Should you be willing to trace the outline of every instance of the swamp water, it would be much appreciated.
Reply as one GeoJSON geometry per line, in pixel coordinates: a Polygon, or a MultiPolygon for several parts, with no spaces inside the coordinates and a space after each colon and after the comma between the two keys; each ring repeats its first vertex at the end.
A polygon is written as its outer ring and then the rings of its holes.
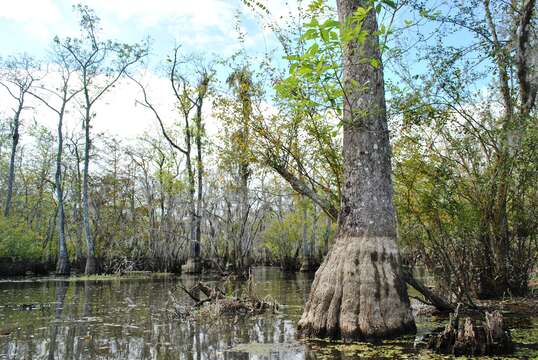
{"type": "MultiPolygon", "coordinates": [[[[203,360],[221,359],[230,360],[273,360],[388,359],[427,359],[448,358],[434,355],[427,351],[413,349],[414,337],[406,337],[376,346],[367,343],[345,344],[312,341],[302,342],[295,339],[295,326],[309,291],[313,274],[285,274],[274,268],[256,268],[254,272],[255,291],[262,298],[269,296],[283,306],[278,314],[265,314],[248,318],[235,316],[213,319],[182,320],[171,316],[170,292],[180,301],[187,303],[189,299],[176,285],[180,279],[187,288],[194,285],[199,278],[185,276],[177,277],[127,278],[92,281],[88,280],[64,281],[57,279],[44,279],[0,281],[0,359],[170,359],[203,360]]],[[[512,358],[538,359],[538,313],[535,318],[513,319],[514,335],[519,350],[512,358]]],[[[417,319],[419,336],[442,324],[442,319],[434,320],[430,316],[417,319]]],[[[202,278],[209,283],[217,284],[215,278],[202,278]]]]}

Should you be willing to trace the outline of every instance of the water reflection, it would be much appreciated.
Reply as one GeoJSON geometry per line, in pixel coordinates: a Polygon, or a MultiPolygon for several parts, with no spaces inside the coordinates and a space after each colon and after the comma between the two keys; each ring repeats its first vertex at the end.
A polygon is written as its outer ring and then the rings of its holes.
{"type": "MultiPolygon", "coordinates": [[[[171,318],[168,310],[169,290],[181,301],[190,301],[175,287],[177,279],[64,282],[66,281],[12,282],[0,283],[0,329],[5,336],[0,336],[0,359],[180,359],[191,360],[230,359],[305,359],[304,346],[295,340],[295,325],[311,283],[311,276],[303,274],[284,275],[275,269],[259,268],[254,273],[257,293],[262,297],[271,296],[285,306],[282,314],[257,316],[253,318],[233,317],[210,322],[178,320],[171,318]],[[238,345],[256,343],[242,349],[238,345]]],[[[190,286],[200,279],[193,277],[181,277],[183,285],[190,286]]],[[[210,282],[216,279],[203,279],[210,282]]]]}
{"type": "MultiPolygon", "coordinates": [[[[284,306],[281,314],[257,316],[252,318],[229,317],[214,321],[194,321],[178,320],[170,316],[169,291],[180,301],[186,303],[191,300],[177,287],[179,280],[188,288],[201,279],[186,275],[180,278],[126,279],[119,281],[20,281],[16,282],[0,281],[0,359],[114,359],[247,360],[294,360],[411,359],[420,355],[412,349],[413,341],[412,336],[398,344],[388,343],[381,347],[373,347],[366,344],[355,344],[351,348],[341,349],[341,345],[313,342],[306,344],[295,340],[295,326],[310,289],[313,274],[283,273],[273,268],[257,268],[254,273],[256,293],[261,297],[270,296],[284,306]]],[[[538,332],[538,319],[533,316],[524,318],[509,318],[510,327],[519,329],[519,353],[515,357],[536,357],[538,345],[532,336],[538,332]]],[[[441,324],[428,317],[417,320],[420,335],[441,324]]],[[[217,279],[204,278],[204,281],[216,283],[217,279]]],[[[230,289],[236,288],[241,284],[229,284],[230,289]]]]}

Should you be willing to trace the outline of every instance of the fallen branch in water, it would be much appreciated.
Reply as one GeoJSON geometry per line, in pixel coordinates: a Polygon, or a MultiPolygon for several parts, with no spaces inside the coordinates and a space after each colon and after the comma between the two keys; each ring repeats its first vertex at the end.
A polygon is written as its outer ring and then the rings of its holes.
{"type": "Polygon", "coordinates": [[[200,307],[205,303],[217,300],[224,298],[224,292],[217,287],[212,288],[201,282],[200,282],[190,289],[186,289],[184,286],[179,284],[178,287],[184,291],[195,303],[194,307],[200,307]],[[201,299],[199,296],[195,295],[199,291],[207,297],[205,299],[201,299]]]}
{"type": "MultiPolygon", "coordinates": [[[[405,282],[419,292],[424,298],[410,296],[424,304],[434,306],[438,311],[447,313],[455,311],[456,307],[456,304],[450,302],[445,298],[435,293],[419,280],[414,277],[409,269],[403,267],[402,271],[405,282]]],[[[482,313],[489,309],[476,305],[468,295],[466,303],[457,302],[458,304],[464,311],[475,312],[477,311],[482,313]]]]}
{"type": "Polygon", "coordinates": [[[226,315],[254,315],[264,313],[268,311],[274,313],[278,311],[279,306],[277,302],[268,297],[261,299],[255,294],[252,277],[250,277],[245,287],[240,295],[232,296],[226,296],[225,292],[217,286],[212,287],[202,282],[197,283],[196,285],[189,289],[181,285],[177,285],[194,301],[193,310],[197,309],[206,316],[212,317],[226,315]]]}
{"type": "Polygon", "coordinates": [[[403,276],[407,284],[408,284],[414,288],[423,295],[426,300],[419,300],[426,304],[434,306],[438,310],[443,312],[447,312],[454,311],[455,308],[456,307],[443,298],[439,296],[432,291],[426,286],[414,277],[408,269],[402,269],[403,276]]]}

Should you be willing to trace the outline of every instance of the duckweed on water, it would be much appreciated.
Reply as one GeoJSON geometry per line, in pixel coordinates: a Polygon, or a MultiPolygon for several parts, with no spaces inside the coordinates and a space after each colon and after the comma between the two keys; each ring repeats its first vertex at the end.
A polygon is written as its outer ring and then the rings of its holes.
{"type": "Polygon", "coordinates": [[[90,281],[123,280],[129,280],[152,279],[169,277],[173,277],[176,275],[172,273],[147,272],[145,271],[134,271],[129,273],[121,274],[108,274],[86,275],[74,275],[67,278],[67,281],[90,281]]]}
{"type": "Polygon", "coordinates": [[[251,342],[253,343],[240,344],[226,351],[232,353],[246,353],[250,355],[265,356],[271,356],[271,354],[280,353],[288,354],[295,353],[300,353],[301,349],[300,344],[286,343],[259,343],[251,342]]]}
{"type": "Polygon", "coordinates": [[[382,358],[392,359],[396,358],[405,359],[409,358],[409,354],[405,354],[402,348],[395,346],[391,345],[375,346],[368,343],[356,343],[358,344],[344,345],[340,345],[336,347],[336,350],[347,356],[354,356],[360,358],[377,358],[384,359],[382,358]]]}
{"type": "Polygon", "coordinates": [[[347,359],[398,359],[402,360],[407,359],[435,360],[454,359],[506,360],[525,359],[534,360],[538,360],[538,321],[533,321],[531,328],[519,328],[511,331],[514,340],[518,345],[514,354],[502,357],[498,356],[492,357],[456,357],[449,355],[444,355],[436,354],[426,349],[416,350],[412,348],[413,337],[408,337],[392,340],[384,341],[382,345],[376,345],[365,342],[360,342],[348,344],[340,342],[329,342],[320,339],[314,342],[309,343],[309,348],[317,355],[317,359],[325,360],[343,357],[347,359]]]}
{"type": "Polygon", "coordinates": [[[374,345],[370,343],[357,342],[357,343],[346,344],[340,343],[322,343],[310,344],[310,348],[317,354],[321,354],[323,359],[329,359],[333,356],[339,354],[352,358],[357,359],[411,359],[416,357],[415,354],[407,352],[403,347],[394,345],[374,345]]]}
{"type": "Polygon", "coordinates": [[[520,344],[528,344],[526,345],[535,344],[538,346],[538,321],[534,320],[532,323],[530,328],[521,328],[511,329],[511,333],[513,341],[520,344]]]}

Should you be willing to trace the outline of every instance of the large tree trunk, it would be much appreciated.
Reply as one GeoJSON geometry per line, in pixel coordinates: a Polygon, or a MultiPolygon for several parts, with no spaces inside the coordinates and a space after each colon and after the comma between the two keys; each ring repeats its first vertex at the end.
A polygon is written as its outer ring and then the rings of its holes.
{"type": "Polygon", "coordinates": [[[57,275],[68,275],[70,271],[70,266],[69,262],[65,236],[65,218],[62,183],[62,163],[63,141],[63,134],[62,130],[63,122],[63,107],[59,115],[58,124],[58,146],[56,160],[56,168],[55,179],[56,195],[58,199],[58,207],[59,217],[58,221],[59,241],[59,253],[56,271],[57,275]]]}
{"type": "MultiPolygon", "coordinates": [[[[308,301],[298,325],[300,333],[306,336],[337,337],[348,340],[391,337],[416,331],[405,284],[400,265],[400,257],[396,241],[397,236],[395,216],[392,200],[392,190],[389,135],[387,125],[383,74],[377,32],[376,11],[372,10],[368,13],[361,28],[369,33],[363,46],[354,41],[344,44],[344,85],[345,89],[344,114],[344,183],[338,232],[333,246],[324,262],[316,274],[308,301]],[[374,65],[372,59],[378,60],[378,67],[374,65]]],[[[345,25],[357,8],[370,6],[370,2],[365,0],[337,0],[340,23],[345,25]]]]}

